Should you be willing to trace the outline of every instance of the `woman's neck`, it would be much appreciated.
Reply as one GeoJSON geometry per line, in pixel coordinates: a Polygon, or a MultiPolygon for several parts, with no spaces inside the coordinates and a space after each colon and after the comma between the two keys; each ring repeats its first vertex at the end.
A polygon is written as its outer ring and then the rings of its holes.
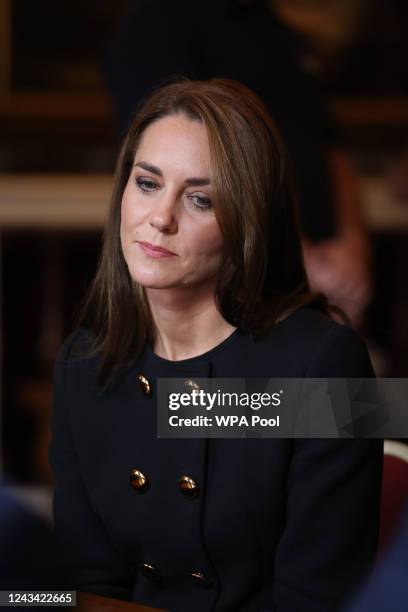
{"type": "Polygon", "coordinates": [[[207,296],[200,294],[199,289],[194,296],[189,292],[147,289],[146,291],[155,327],[153,350],[159,356],[174,361],[192,358],[210,350],[219,344],[233,333],[236,328],[225,320],[216,307],[213,294],[207,296]]]}

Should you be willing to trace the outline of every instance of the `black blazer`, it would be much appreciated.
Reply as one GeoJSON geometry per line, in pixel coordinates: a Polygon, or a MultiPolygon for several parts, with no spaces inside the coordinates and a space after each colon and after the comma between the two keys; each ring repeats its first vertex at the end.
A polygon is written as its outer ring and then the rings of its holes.
{"type": "Polygon", "coordinates": [[[255,341],[252,335],[237,331],[220,344],[201,356],[174,362],[156,356],[148,345],[134,366],[121,372],[110,392],[103,394],[96,388],[97,359],[74,358],[75,348],[87,345],[88,332],[81,328],[69,337],[60,351],[55,368],[55,395],[50,460],[55,476],[55,531],[61,542],[75,588],[180,612],[238,611],[243,612],[326,612],[337,609],[370,567],[376,553],[382,466],[382,439],[165,439],[156,437],[155,402],[156,377],[369,377],[374,375],[364,343],[351,328],[337,324],[311,307],[303,308],[279,324],[262,341],[255,341]],[[196,497],[185,496],[178,480],[183,474],[192,478],[199,487],[196,497]],[[133,469],[140,470],[150,483],[146,490],[137,490],[129,481],[133,469]],[[136,377],[142,372],[154,390],[149,398],[136,377]]]}

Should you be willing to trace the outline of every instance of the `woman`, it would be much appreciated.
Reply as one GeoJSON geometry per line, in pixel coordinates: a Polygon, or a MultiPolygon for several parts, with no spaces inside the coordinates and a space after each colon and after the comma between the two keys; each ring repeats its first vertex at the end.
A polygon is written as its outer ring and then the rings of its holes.
{"type": "Polygon", "coordinates": [[[156,436],[155,403],[157,378],[258,377],[369,377],[374,375],[363,342],[350,328],[331,321],[324,298],[310,293],[302,262],[289,168],[275,127],[258,96],[237,82],[218,79],[207,81],[185,81],[164,86],[149,98],[134,117],[120,154],[101,260],[77,330],[65,342],[56,361],[53,436],[49,456],[55,475],[55,527],[76,589],[176,611],[324,611],[336,609],[369,567],[375,555],[382,460],[382,440],[288,439],[163,439],[156,436]]]}

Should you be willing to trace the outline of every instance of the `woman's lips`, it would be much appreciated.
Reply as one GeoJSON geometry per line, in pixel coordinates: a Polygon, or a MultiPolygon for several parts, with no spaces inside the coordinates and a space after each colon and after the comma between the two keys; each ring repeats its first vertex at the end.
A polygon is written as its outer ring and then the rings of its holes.
{"type": "Polygon", "coordinates": [[[161,247],[157,247],[147,242],[137,241],[143,251],[148,255],[153,258],[168,257],[175,256],[176,254],[168,250],[161,247]]]}

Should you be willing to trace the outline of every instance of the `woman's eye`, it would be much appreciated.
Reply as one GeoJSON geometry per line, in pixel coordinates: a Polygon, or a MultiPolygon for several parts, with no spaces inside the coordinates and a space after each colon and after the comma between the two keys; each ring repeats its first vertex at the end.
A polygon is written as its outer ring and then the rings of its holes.
{"type": "Polygon", "coordinates": [[[188,197],[194,204],[196,208],[203,211],[208,210],[212,208],[211,200],[209,198],[197,195],[189,195],[188,197]]]}
{"type": "Polygon", "coordinates": [[[141,190],[147,192],[153,191],[157,188],[157,184],[155,182],[139,177],[137,178],[136,179],[136,183],[141,190]]]}

